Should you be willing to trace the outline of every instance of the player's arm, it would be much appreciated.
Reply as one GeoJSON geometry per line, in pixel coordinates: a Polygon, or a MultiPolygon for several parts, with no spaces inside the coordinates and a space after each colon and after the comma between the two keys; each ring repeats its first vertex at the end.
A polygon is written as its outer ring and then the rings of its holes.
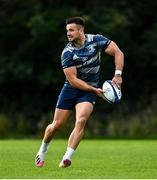
{"type": "Polygon", "coordinates": [[[102,93],[103,92],[102,89],[98,88],[96,88],[88,84],[84,81],[78,78],[77,77],[77,71],[75,66],[70,67],[66,68],[63,70],[66,77],[70,84],[74,87],[78,89],[83,90],[88,92],[92,92],[97,94],[97,95],[101,97],[103,96],[102,93]]]}
{"type": "Polygon", "coordinates": [[[122,72],[124,64],[124,55],[123,53],[119,48],[115,42],[111,41],[107,48],[105,50],[106,53],[110,55],[114,56],[115,66],[115,72],[114,76],[112,80],[115,84],[117,84],[118,87],[121,87],[122,81],[122,72]]]}

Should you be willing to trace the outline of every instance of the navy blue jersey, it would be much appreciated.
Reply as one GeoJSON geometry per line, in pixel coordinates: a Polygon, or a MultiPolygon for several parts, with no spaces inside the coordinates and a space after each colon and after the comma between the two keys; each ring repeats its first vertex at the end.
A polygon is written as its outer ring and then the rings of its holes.
{"type": "MultiPolygon", "coordinates": [[[[78,78],[95,87],[98,87],[100,70],[100,62],[101,54],[102,50],[105,50],[110,43],[111,41],[107,38],[101,35],[97,35],[87,34],[85,36],[85,41],[84,45],[80,48],[76,48],[73,44],[72,42],[69,42],[64,49],[62,53],[61,60],[61,62],[63,69],[70,67],[75,66],[77,70],[77,76],[78,78]]],[[[66,82],[67,83],[68,83],[67,79],[66,82]]]]}

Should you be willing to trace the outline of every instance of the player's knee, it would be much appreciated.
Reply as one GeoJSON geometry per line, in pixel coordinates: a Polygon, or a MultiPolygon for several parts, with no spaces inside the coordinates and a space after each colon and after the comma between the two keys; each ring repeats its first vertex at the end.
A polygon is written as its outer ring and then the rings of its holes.
{"type": "Polygon", "coordinates": [[[54,120],[53,125],[56,130],[59,130],[63,125],[63,123],[59,120],[54,120]]]}
{"type": "Polygon", "coordinates": [[[55,131],[60,129],[62,125],[62,123],[56,120],[55,120],[52,122],[53,123],[48,126],[49,131],[55,131]]]}
{"type": "Polygon", "coordinates": [[[83,117],[78,118],[76,121],[75,126],[82,128],[84,128],[84,127],[86,123],[86,118],[82,116],[83,117]]]}

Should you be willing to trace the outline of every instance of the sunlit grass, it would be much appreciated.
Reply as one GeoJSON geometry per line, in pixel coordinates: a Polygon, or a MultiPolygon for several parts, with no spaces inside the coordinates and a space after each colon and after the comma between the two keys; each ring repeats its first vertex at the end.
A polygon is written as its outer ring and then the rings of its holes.
{"type": "Polygon", "coordinates": [[[145,178],[150,179],[157,178],[157,141],[153,140],[83,140],[80,145],[73,157],[72,166],[66,169],[60,169],[58,165],[65,151],[66,147],[67,141],[63,140],[55,140],[50,144],[49,151],[46,157],[45,167],[41,168],[34,167],[34,158],[41,142],[37,140],[0,140],[0,178],[6,178],[17,179],[15,178],[39,179],[43,178],[52,179],[63,178],[67,179],[74,178],[97,178],[95,179],[102,178],[134,178],[143,179],[145,178]]]}

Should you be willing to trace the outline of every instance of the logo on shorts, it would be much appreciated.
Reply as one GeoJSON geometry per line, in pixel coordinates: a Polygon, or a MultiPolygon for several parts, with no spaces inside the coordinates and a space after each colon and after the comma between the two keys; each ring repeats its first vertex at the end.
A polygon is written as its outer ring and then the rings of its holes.
{"type": "Polygon", "coordinates": [[[95,101],[93,101],[92,104],[95,105],[95,101]]]}

